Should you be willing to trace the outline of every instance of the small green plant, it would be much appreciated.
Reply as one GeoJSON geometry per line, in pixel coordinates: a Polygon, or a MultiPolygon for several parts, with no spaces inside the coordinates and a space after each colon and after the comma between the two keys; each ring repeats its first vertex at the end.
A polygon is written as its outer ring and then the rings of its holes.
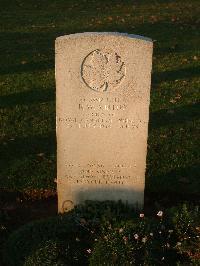
{"type": "Polygon", "coordinates": [[[171,224],[174,228],[174,238],[176,242],[176,246],[175,246],[178,253],[181,254],[193,257],[194,260],[197,254],[198,257],[200,253],[200,228],[199,224],[200,220],[199,211],[199,207],[197,206],[192,210],[188,208],[186,204],[185,204],[178,208],[172,208],[168,211],[171,212],[171,215],[169,214],[171,224]]]}
{"type": "Polygon", "coordinates": [[[166,212],[158,211],[155,217],[147,218],[142,212],[137,219],[123,220],[119,223],[113,223],[107,220],[104,224],[101,225],[101,233],[99,238],[97,239],[91,252],[90,263],[91,266],[98,265],[161,265],[159,264],[175,265],[179,262],[192,263],[199,252],[200,245],[199,238],[199,227],[197,226],[199,222],[199,212],[198,208],[191,210],[185,205],[181,206],[183,207],[173,208],[166,212]]]}
{"type": "Polygon", "coordinates": [[[36,265],[45,266],[49,265],[50,266],[63,266],[65,265],[64,258],[63,259],[60,255],[61,252],[60,251],[61,247],[57,242],[52,240],[48,240],[40,245],[36,250],[25,259],[24,266],[31,266],[36,265]]]}

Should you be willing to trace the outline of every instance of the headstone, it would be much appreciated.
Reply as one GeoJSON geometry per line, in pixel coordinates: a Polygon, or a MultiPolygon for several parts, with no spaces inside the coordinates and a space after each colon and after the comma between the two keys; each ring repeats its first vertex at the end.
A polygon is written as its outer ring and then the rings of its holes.
{"type": "Polygon", "coordinates": [[[57,170],[58,208],[59,212],[64,212],[87,200],[96,200],[101,201],[110,200],[127,202],[142,208],[144,195],[145,176],[147,145],[149,111],[152,56],[152,40],[141,36],[116,33],[81,33],[63,36],[56,39],[56,52],[57,122],[57,170]]]}

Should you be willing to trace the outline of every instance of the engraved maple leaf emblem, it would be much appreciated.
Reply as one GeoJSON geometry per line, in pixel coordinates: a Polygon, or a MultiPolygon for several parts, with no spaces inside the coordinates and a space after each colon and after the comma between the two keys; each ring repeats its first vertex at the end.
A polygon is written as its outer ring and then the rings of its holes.
{"type": "Polygon", "coordinates": [[[121,58],[117,53],[109,52],[102,52],[101,50],[97,49],[88,54],[85,58],[82,64],[81,71],[81,75],[84,82],[90,89],[97,91],[106,91],[111,89],[117,86],[122,80],[125,76],[125,65],[121,58]]]}

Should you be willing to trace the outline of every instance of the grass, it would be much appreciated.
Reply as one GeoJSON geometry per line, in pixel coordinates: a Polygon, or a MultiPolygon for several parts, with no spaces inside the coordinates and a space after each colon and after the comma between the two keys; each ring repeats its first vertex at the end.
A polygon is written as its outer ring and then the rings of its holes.
{"type": "Polygon", "coordinates": [[[55,108],[54,51],[54,42],[56,37],[67,34],[88,31],[112,31],[125,32],[147,36],[154,40],[154,49],[152,82],[146,182],[146,192],[149,202],[153,200],[164,203],[174,203],[182,200],[197,201],[200,186],[198,137],[200,109],[198,104],[200,83],[200,52],[199,47],[200,37],[198,33],[200,24],[199,15],[200,11],[199,0],[175,0],[133,1],[105,0],[98,1],[82,0],[62,0],[58,1],[48,0],[37,1],[29,0],[0,0],[1,7],[0,16],[1,31],[0,56],[0,106],[0,138],[1,142],[0,151],[1,155],[0,176],[0,187],[2,191],[6,191],[26,193],[47,189],[55,191],[56,165],[55,108]]]}

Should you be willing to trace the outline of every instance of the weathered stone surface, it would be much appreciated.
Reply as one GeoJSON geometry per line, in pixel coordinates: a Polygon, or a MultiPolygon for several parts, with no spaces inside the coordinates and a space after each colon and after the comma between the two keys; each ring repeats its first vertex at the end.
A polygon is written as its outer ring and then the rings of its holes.
{"type": "Polygon", "coordinates": [[[56,53],[57,123],[57,170],[58,204],[59,213],[70,210],[73,206],[86,200],[122,200],[134,205],[143,206],[148,128],[151,72],[152,58],[152,40],[143,37],[133,35],[114,33],[83,33],[63,36],[56,39],[56,53]]]}

